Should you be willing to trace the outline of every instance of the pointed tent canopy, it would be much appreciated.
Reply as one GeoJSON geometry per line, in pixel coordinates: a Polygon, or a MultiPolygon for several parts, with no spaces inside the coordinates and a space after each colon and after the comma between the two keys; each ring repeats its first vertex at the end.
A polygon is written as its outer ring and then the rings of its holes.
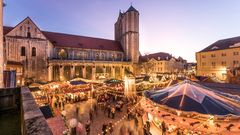
{"type": "Polygon", "coordinates": [[[236,115],[240,115],[240,106],[228,99],[228,98],[214,92],[214,91],[207,88],[196,83],[186,80],[184,81],[167,88],[153,92],[148,91],[144,95],[154,102],[159,103],[157,104],[165,105],[172,108],[184,111],[192,111],[204,114],[223,115],[232,114],[236,115]]]}

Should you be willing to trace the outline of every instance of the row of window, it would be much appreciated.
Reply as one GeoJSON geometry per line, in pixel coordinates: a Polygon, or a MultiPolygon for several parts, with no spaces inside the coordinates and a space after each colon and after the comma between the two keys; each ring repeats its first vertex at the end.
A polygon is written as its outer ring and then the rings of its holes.
{"type": "MultiPolygon", "coordinates": [[[[26,56],[26,48],[22,46],[21,49],[21,56],[26,56]]],[[[33,57],[36,56],[36,48],[34,47],[32,47],[32,55],[33,57]]]]}
{"type": "Polygon", "coordinates": [[[98,59],[101,60],[99,59],[114,58],[112,59],[118,58],[122,58],[122,54],[119,53],[115,55],[116,54],[107,55],[107,53],[99,53],[97,52],[93,53],[93,56],[91,56],[91,52],[85,51],[81,52],[77,52],[77,54],[75,51],[75,56],[71,55],[71,53],[68,53],[65,49],[61,49],[58,53],[58,58],[66,59],[69,58],[73,58],[73,57],[77,59],[82,58],[90,58],[92,57],[98,60],[98,59]]]}
{"type": "MultiPolygon", "coordinates": [[[[239,61],[238,60],[234,60],[233,63],[234,66],[239,64],[239,61]]],[[[226,66],[227,64],[227,62],[226,61],[222,61],[221,64],[222,66],[226,66]]],[[[215,67],[216,66],[216,62],[213,62],[212,61],[211,66],[215,67]]],[[[202,62],[202,66],[206,66],[207,65],[206,62],[202,62]]]]}
{"type": "MultiPolygon", "coordinates": [[[[233,55],[239,55],[239,52],[235,51],[237,52],[233,52],[233,55]]],[[[223,56],[223,57],[228,55],[226,53],[222,53],[221,56],[223,56]]],[[[211,54],[211,56],[212,58],[216,57],[216,54],[211,54]]],[[[202,55],[202,58],[206,58],[206,55],[202,55]]]]}

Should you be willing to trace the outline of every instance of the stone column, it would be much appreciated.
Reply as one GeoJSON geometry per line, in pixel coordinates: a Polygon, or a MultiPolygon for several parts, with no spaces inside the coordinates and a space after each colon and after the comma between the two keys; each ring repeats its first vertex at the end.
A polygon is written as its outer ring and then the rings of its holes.
{"type": "Polygon", "coordinates": [[[65,80],[64,73],[64,66],[60,66],[60,81],[64,81],[65,80]]]}
{"type": "Polygon", "coordinates": [[[115,78],[115,67],[113,65],[111,68],[111,77],[114,78],[115,78]]]}
{"type": "Polygon", "coordinates": [[[49,65],[48,70],[48,80],[49,82],[53,80],[53,66],[51,65],[49,65]]]}
{"type": "Polygon", "coordinates": [[[75,76],[75,66],[73,64],[71,67],[71,78],[72,80],[75,76]]]}
{"type": "Polygon", "coordinates": [[[3,0],[0,0],[0,88],[4,87],[3,78],[4,61],[4,59],[3,52],[4,54],[3,47],[3,0]]]}
{"type": "Polygon", "coordinates": [[[103,66],[103,72],[105,75],[106,71],[106,66],[103,66]]]}
{"type": "Polygon", "coordinates": [[[92,69],[92,80],[95,80],[96,78],[96,66],[93,66],[92,69]]]}
{"type": "Polygon", "coordinates": [[[103,74],[106,78],[106,66],[103,66],[103,74]]]}
{"type": "Polygon", "coordinates": [[[86,78],[86,66],[83,66],[82,71],[83,78],[86,78]]]}

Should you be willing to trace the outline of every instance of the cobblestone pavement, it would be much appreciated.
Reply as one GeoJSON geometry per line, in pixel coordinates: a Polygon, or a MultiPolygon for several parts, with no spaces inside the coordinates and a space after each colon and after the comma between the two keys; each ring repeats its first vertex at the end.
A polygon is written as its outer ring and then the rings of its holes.
{"type": "MultiPolygon", "coordinates": [[[[73,104],[69,104],[65,105],[65,109],[67,113],[66,116],[67,121],[72,118],[76,118],[77,116],[78,121],[80,121],[84,126],[86,123],[88,119],[89,121],[89,112],[91,108],[91,104],[94,104],[95,102],[96,101],[87,100],[89,101],[85,101],[73,104]],[[76,113],[76,107],[80,107],[79,108],[78,116],[76,113]]],[[[90,135],[102,135],[102,126],[104,123],[109,124],[107,123],[111,122],[114,124],[118,121],[124,117],[127,113],[126,114],[127,110],[126,106],[125,104],[121,112],[116,111],[115,118],[116,119],[108,118],[107,115],[99,108],[96,116],[96,114],[93,115],[93,121],[91,124],[90,131],[90,135]]],[[[122,120],[115,125],[114,125],[113,134],[114,135],[120,135],[119,130],[120,132],[120,128],[124,125],[126,127],[127,131],[132,131],[133,134],[134,132],[134,135],[143,135],[143,126],[142,118],[139,118],[139,123],[137,127],[134,123],[134,120],[130,120],[130,121],[125,118],[126,119],[122,120]]],[[[154,133],[153,135],[157,134],[161,134],[160,133],[156,127],[153,127],[151,130],[152,133],[154,133]]]]}
{"type": "MultiPolygon", "coordinates": [[[[66,112],[66,117],[67,121],[72,118],[74,118],[79,117],[77,118],[84,126],[86,123],[88,119],[89,121],[89,112],[91,108],[91,104],[94,104],[95,102],[96,101],[87,100],[89,101],[85,101],[73,104],[69,104],[65,105],[65,109],[67,113],[66,112]],[[80,107],[79,108],[78,116],[76,113],[76,107],[80,107]]],[[[115,118],[116,119],[108,118],[106,113],[105,115],[102,109],[98,108],[97,115],[95,113],[93,116],[93,121],[91,124],[91,128],[90,134],[92,135],[96,135],[101,134],[102,130],[102,127],[103,123],[109,124],[108,123],[110,122],[115,123],[124,117],[127,113],[126,113],[127,111],[126,106],[124,106],[121,112],[116,111],[115,118]]],[[[142,133],[142,127],[140,123],[139,126],[140,124],[139,128],[136,129],[134,126],[134,122],[133,120],[129,121],[127,120],[123,120],[116,125],[115,125],[113,134],[115,135],[119,135],[119,130],[122,125],[125,125],[128,129],[129,130],[136,132],[136,135],[141,135],[142,133]]],[[[140,119],[139,121],[141,121],[140,119]]]]}

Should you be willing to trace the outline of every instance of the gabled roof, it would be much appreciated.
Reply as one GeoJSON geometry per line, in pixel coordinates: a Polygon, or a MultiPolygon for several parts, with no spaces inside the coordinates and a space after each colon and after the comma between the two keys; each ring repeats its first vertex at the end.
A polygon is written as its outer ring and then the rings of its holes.
{"type": "MultiPolygon", "coordinates": [[[[103,50],[116,51],[123,52],[122,46],[121,46],[120,42],[112,40],[104,39],[89,37],[82,36],[76,35],[66,34],[62,33],[50,32],[46,31],[42,31],[42,32],[46,37],[54,46],[59,47],[68,47],[77,48],[92,49],[103,50]]],[[[4,35],[5,35],[11,31],[14,27],[3,26],[3,31],[4,35]]]]}
{"type": "Polygon", "coordinates": [[[156,53],[150,54],[143,56],[139,56],[141,57],[140,60],[145,61],[152,59],[159,60],[169,60],[174,57],[171,57],[173,56],[168,53],[163,52],[160,52],[156,53]]]}
{"type": "Polygon", "coordinates": [[[238,43],[240,43],[240,36],[236,37],[230,38],[219,40],[207,47],[200,51],[201,52],[205,52],[219,50],[228,49],[236,47],[240,47],[240,44],[236,45],[238,43]]]}

